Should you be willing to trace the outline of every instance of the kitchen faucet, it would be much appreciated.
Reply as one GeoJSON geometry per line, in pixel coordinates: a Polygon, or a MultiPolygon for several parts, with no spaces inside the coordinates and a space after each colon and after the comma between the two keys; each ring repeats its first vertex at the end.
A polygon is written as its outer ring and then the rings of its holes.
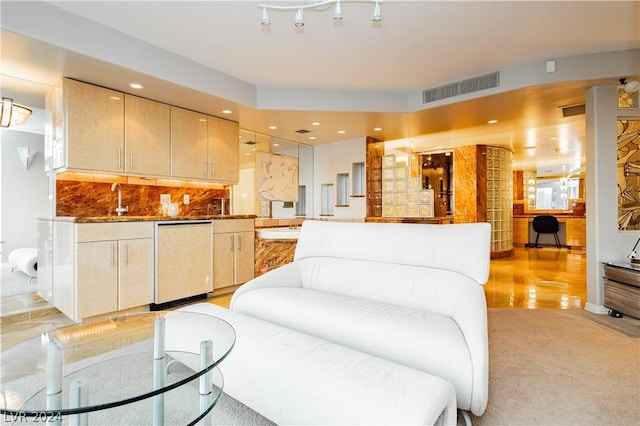
{"type": "Polygon", "coordinates": [[[111,189],[112,192],[116,190],[117,188],[118,192],[118,205],[116,209],[115,210],[118,216],[124,215],[122,214],[129,211],[128,206],[126,207],[122,207],[122,189],[120,184],[118,183],[113,183],[111,189]]]}

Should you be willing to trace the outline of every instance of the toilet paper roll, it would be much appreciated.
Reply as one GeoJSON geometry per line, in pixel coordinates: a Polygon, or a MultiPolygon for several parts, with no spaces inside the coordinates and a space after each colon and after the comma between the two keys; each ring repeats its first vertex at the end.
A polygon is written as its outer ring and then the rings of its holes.
{"type": "Polygon", "coordinates": [[[12,251],[9,255],[8,259],[9,263],[19,270],[23,272],[31,277],[37,277],[37,249],[29,248],[20,248],[12,251]]]}

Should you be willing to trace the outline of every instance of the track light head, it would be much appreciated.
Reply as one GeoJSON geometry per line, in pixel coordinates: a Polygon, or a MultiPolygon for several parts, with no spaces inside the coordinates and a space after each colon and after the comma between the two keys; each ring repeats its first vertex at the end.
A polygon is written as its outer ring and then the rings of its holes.
{"type": "Polygon", "coordinates": [[[373,14],[372,21],[375,22],[379,22],[382,20],[380,6],[378,1],[376,1],[373,14]]]}
{"type": "Polygon", "coordinates": [[[337,21],[341,21],[343,18],[340,0],[337,0],[336,5],[334,10],[334,14],[333,19],[337,21]]]}
{"type": "Polygon", "coordinates": [[[303,15],[303,9],[301,8],[299,8],[296,13],[294,24],[297,27],[302,27],[304,26],[303,15]]]}
{"type": "Polygon", "coordinates": [[[270,25],[270,22],[268,14],[267,8],[263,6],[262,15],[261,24],[266,26],[270,25]]]}

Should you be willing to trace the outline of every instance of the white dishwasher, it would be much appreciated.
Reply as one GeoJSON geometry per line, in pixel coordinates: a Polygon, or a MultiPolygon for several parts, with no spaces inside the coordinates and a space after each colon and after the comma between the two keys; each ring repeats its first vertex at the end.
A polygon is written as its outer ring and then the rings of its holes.
{"type": "Polygon", "coordinates": [[[169,220],[155,222],[155,293],[154,304],[157,305],[188,298],[207,296],[205,294],[213,291],[212,259],[213,247],[213,232],[212,220],[169,220]]]}

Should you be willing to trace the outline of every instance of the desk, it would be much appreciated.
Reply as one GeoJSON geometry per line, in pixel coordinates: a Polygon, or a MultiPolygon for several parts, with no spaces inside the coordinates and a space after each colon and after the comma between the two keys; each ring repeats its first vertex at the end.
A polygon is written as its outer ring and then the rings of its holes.
{"type": "MultiPolygon", "coordinates": [[[[586,247],[586,218],[582,216],[557,216],[560,228],[558,234],[561,245],[569,247],[586,247]]],[[[527,215],[525,216],[514,216],[513,221],[513,243],[520,245],[531,245],[535,242],[536,234],[532,226],[532,222],[535,215],[527,215]]],[[[538,243],[546,244],[556,245],[552,234],[542,234],[538,243]]]]}

